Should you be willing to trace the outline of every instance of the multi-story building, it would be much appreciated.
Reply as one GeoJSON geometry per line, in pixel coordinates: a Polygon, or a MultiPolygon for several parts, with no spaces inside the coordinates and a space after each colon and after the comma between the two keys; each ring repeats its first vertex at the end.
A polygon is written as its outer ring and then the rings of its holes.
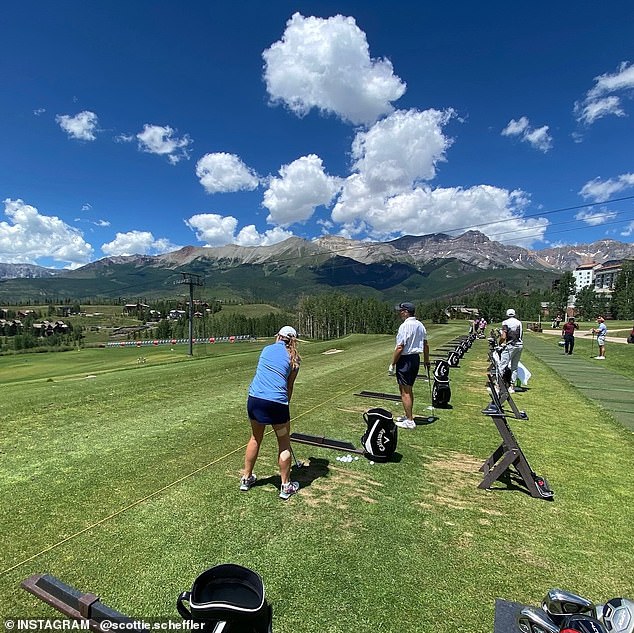
{"type": "Polygon", "coordinates": [[[594,285],[595,281],[595,271],[602,266],[595,262],[584,264],[579,266],[572,272],[575,279],[575,294],[578,294],[583,288],[594,285]]]}
{"type": "Polygon", "coordinates": [[[594,272],[594,288],[597,293],[606,294],[611,294],[614,289],[615,283],[618,275],[622,269],[622,262],[617,260],[611,260],[600,265],[594,272]]]}

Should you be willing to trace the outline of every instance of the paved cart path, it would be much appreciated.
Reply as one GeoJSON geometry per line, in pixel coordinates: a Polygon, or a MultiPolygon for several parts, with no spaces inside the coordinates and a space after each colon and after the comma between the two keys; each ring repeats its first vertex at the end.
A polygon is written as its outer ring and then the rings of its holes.
{"type": "Polygon", "coordinates": [[[568,381],[589,398],[610,412],[625,427],[634,432],[634,380],[610,370],[605,361],[598,361],[585,357],[581,354],[565,355],[560,347],[554,347],[552,343],[533,335],[526,335],[523,340],[526,348],[568,381]]]}

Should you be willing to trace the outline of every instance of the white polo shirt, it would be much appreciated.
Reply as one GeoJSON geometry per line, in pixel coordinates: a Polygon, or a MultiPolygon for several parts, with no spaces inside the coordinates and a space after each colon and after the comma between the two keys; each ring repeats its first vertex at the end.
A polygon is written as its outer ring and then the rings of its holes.
{"type": "Polygon", "coordinates": [[[412,315],[402,322],[398,330],[396,338],[396,346],[403,345],[403,350],[401,355],[418,354],[423,353],[423,346],[426,339],[426,330],[423,324],[412,315]]]}

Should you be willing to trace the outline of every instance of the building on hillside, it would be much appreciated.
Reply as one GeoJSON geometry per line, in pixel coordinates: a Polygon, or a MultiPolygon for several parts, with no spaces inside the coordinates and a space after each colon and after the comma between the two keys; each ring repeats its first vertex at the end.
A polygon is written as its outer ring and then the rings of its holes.
{"type": "Polygon", "coordinates": [[[583,264],[579,266],[572,272],[575,279],[575,294],[578,294],[583,288],[594,285],[595,279],[595,271],[602,266],[601,264],[594,262],[591,263],[583,264]]]}
{"type": "Polygon", "coordinates": [[[149,309],[149,305],[144,304],[139,302],[136,303],[124,305],[123,310],[123,314],[127,316],[133,316],[131,315],[137,316],[143,313],[144,311],[149,309]]]}
{"type": "Polygon", "coordinates": [[[171,309],[168,315],[168,319],[173,320],[178,320],[178,319],[187,315],[187,313],[185,310],[171,309]]]}
{"type": "Polygon", "coordinates": [[[616,260],[611,260],[600,265],[594,272],[594,287],[596,292],[605,295],[611,295],[614,289],[615,283],[618,276],[622,269],[622,261],[616,260]]]}
{"type": "Polygon", "coordinates": [[[447,310],[447,314],[448,318],[453,319],[472,319],[479,316],[479,310],[476,308],[471,308],[464,305],[450,305],[447,310]]]}
{"type": "Polygon", "coordinates": [[[33,323],[33,331],[36,336],[41,337],[46,337],[55,334],[64,334],[68,332],[69,326],[60,320],[53,322],[45,320],[38,323],[33,323]]]}

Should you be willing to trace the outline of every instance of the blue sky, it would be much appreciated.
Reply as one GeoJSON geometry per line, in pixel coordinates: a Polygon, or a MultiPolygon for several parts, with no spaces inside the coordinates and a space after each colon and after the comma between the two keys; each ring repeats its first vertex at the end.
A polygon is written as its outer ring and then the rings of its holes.
{"type": "Polygon", "coordinates": [[[460,233],[473,227],[500,241],[538,249],[608,238],[632,243],[634,236],[634,5],[630,1],[510,4],[506,2],[311,2],[115,0],[105,2],[26,0],[5,5],[0,18],[2,99],[0,103],[0,261],[73,268],[107,256],[163,253],[183,246],[270,245],[293,235],[309,239],[329,234],[364,240],[388,240],[407,234],[460,233]]]}

